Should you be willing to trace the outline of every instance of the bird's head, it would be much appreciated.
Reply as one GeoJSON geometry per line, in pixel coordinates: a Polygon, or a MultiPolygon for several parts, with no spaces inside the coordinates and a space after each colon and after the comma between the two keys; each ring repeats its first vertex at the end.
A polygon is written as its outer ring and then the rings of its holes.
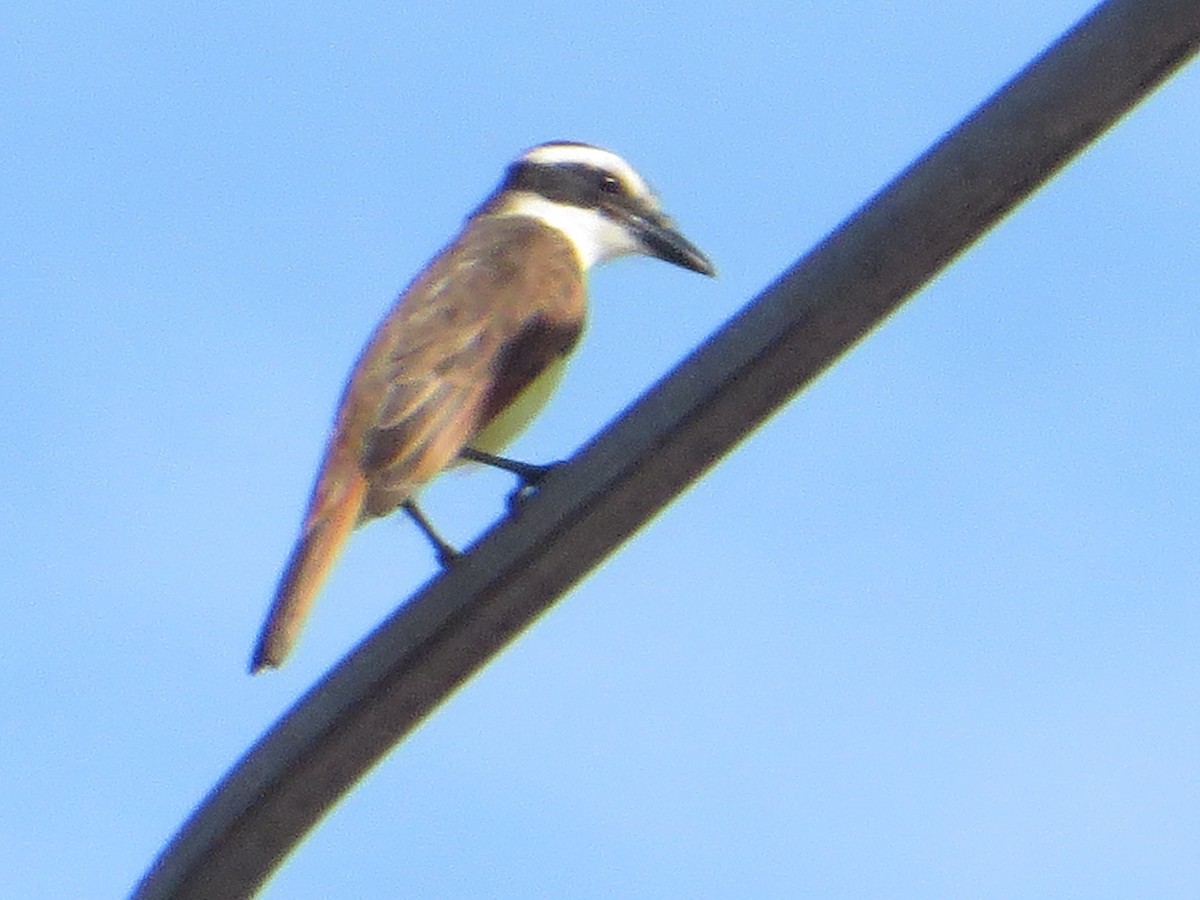
{"type": "Polygon", "coordinates": [[[564,233],[576,249],[584,269],[620,256],[635,254],[651,256],[703,274],[714,275],[716,271],[705,255],[682,235],[662,209],[661,204],[647,183],[628,162],[613,152],[586,144],[561,141],[533,146],[510,165],[501,184],[475,215],[524,215],[535,217],[564,233]]]}

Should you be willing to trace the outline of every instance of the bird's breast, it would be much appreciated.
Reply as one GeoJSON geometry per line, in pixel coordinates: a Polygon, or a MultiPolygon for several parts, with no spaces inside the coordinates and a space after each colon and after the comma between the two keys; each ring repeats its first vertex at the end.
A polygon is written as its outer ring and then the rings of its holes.
{"type": "Polygon", "coordinates": [[[564,354],[552,362],[511,399],[470,441],[470,446],[488,453],[498,454],[524,429],[549,401],[559,386],[565,370],[566,358],[564,354]]]}

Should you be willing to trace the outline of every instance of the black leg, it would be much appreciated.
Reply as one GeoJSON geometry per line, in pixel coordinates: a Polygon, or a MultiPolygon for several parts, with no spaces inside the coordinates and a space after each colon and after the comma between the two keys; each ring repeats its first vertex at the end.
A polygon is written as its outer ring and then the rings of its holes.
{"type": "Polygon", "coordinates": [[[411,498],[402,502],[401,507],[417,526],[433,546],[439,562],[444,568],[448,568],[460,555],[459,551],[450,544],[439,534],[413,500],[411,498]]]}
{"type": "Polygon", "coordinates": [[[465,460],[486,465],[507,471],[517,476],[522,481],[522,488],[536,488],[552,470],[556,468],[561,463],[554,463],[542,465],[526,463],[493,454],[470,447],[466,447],[461,450],[459,455],[465,460]]]}
{"type": "Polygon", "coordinates": [[[470,447],[466,447],[458,454],[465,460],[498,468],[516,475],[521,483],[508,495],[507,504],[510,513],[515,513],[521,502],[535,490],[550,472],[560,466],[561,462],[540,465],[521,462],[496,455],[470,447]]]}

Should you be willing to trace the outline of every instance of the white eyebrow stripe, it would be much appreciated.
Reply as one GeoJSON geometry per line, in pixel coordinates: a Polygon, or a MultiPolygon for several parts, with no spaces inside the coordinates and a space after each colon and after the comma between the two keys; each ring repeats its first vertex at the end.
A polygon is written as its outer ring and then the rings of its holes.
{"type": "Polygon", "coordinates": [[[629,163],[613,152],[594,146],[579,144],[549,143],[532,148],[524,153],[520,159],[531,163],[543,165],[583,164],[611,172],[622,180],[634,195],[653,197],[653,193],[649,186],[629,163]]]}

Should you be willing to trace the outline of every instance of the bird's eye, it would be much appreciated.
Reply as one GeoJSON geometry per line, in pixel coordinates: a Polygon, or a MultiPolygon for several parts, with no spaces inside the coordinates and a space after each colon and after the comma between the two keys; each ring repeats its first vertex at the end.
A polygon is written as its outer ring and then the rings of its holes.
{"type": "Polygon", "coordinates": [[[607,194],[620,194],[622,191],[622,186],[620,180],[616,177],[612,175],[603,175],[600,184],[601,192],[607,194]]]}

